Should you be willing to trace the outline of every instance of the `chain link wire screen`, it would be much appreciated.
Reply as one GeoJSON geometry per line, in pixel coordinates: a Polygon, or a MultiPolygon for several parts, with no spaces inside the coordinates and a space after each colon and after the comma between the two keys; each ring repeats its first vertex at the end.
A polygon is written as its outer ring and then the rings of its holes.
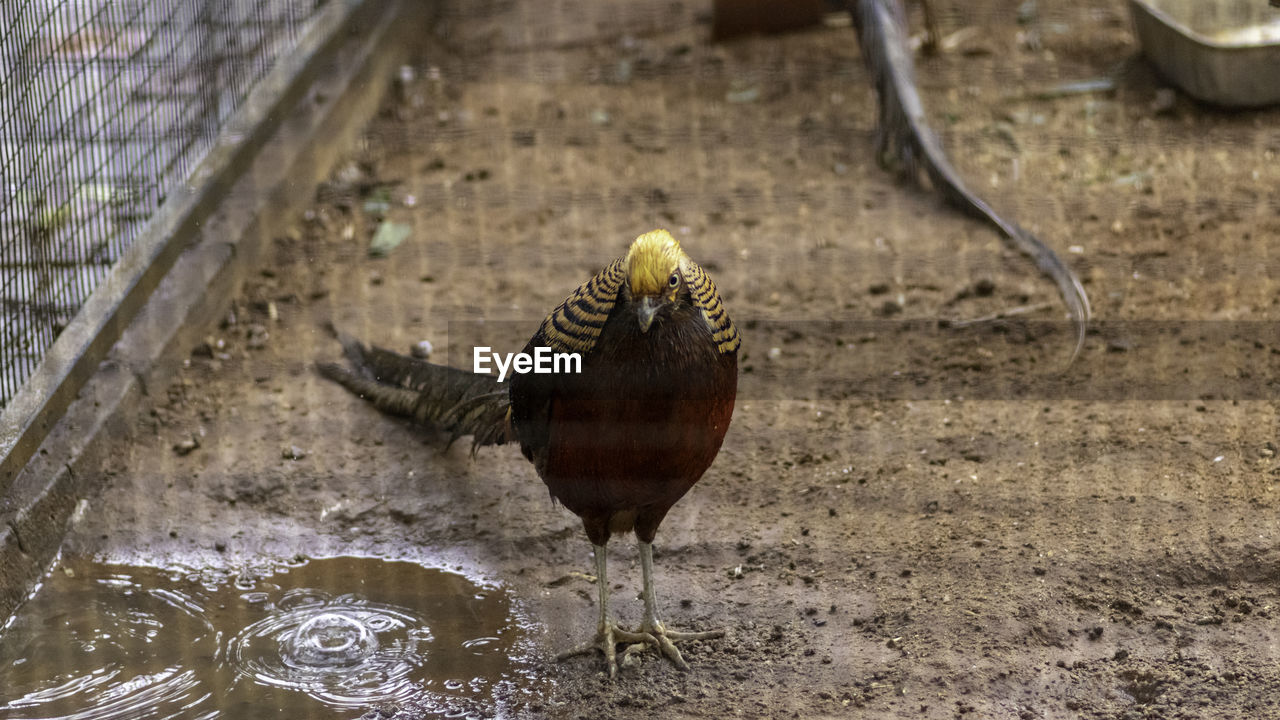
{"type": "Polygon", "coordinates": [[[4,0],[0,5],[0,408],[4,407],[38,364],[41,357],[177,183],[183,183],[253,87],[292,46],[325,0],[4,0]]]}

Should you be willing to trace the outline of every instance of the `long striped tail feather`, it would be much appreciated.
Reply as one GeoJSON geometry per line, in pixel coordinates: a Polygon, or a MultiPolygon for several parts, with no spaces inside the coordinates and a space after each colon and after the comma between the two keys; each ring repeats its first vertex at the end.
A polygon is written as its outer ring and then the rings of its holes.
{"type": "Polygon", "coordinates": [[[418,424],[438,428],[450,434],[449,444],[466,435],[473,436],[473,453],[482,446],[506,443],[509,439],[508,411],[510,404],[507,388],[493,377],[428,362],[365,344],[330,325],[329,329],[342,345],[349,366],[332,363],[316,363],[316,370],[322,376],[341,385],[388,415],[408,418],[418,424]]]}
{"type": "Polygon", "coordinates": [[[929,184],[952,205],[971,216],[988,223],[1001,233],[1016,249],[1034,261],[1039,269],[1056,284],[1075,326],[1075,346],[1071,356],[1073,360],[1082,348],[1091,311],[1087,295],[1078,277],[1053,249],[1025,229],[997,214],[987,203],[970,191],[948,159],[937,137],[927,125],[922,101],[915,80],[914,62],[907,41],[905,14],[900,0],[848,0],[866,65],[870,72],[879,97],[879,120],[876,132],[877,155],[882,165],[891,166],[909,177],[917,178],[921,169],[928,178],[929,184]]]}

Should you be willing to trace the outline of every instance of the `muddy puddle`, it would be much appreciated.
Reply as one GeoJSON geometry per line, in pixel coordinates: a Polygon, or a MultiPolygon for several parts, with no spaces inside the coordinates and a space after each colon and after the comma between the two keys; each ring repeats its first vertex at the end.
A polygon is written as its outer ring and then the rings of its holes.
{"type": "Polygon", "coordinates": [[[503,590],[475,583],[461,575],[410,563],[355,557],[302,560],[243,571],[171,569],[101,564],[78,558],[64,559],[0,634],[0,720],[67,718],[101,720],[135,718],[352,718],[373,707],[412,705],[419,713],[455,716],[486,715],[498,696],[510,696],[530,673],[526,624],[503,590]]]}

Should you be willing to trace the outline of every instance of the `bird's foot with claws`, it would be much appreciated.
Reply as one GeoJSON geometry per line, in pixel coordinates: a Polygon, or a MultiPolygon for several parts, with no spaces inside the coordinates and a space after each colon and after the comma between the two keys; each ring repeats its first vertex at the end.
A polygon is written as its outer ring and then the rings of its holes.
{"type": "Polygon", "coordinates": [[[661,622],[654,620],[644,622],[638,632],[633,634],[644,640],[629,645],[624,650],[624,666],[627,657],[636,652],[641,652],[649,647],[653,648],[656,652],[665,657],[682,670],[689,670],[689,666],[676,646],[674,641],[686,641],[719,638],[725,635],[724,629],[698,632],[684,632],[667,630],[661,622]]]}
{"type": "Polygon", "coordinates": [[[689,670],[689,666],[676,646],[674,641],[683,641],[719,638],[724,636],[725,630],[697,632],[685,632],[669,631],[659,622],[645,622],[638,631],[629,631],[610,621],[601,625],[594,640],[557,655],[557,661],[598,650],[604,654],[610,678],[616,677],[619,661],[617,646],[621,644],[625,645],[621,654],[621,665],[626,668],[632,657],[650,648],[683,670],[689,670]]]}

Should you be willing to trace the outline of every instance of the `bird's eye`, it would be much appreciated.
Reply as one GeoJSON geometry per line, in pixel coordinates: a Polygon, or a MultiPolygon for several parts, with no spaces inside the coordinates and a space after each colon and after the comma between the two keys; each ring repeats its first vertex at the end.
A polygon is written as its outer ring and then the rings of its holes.
{"type": "Polygon", "coordinates": [[[673,273],[669,279],[669,287],[674,288],[678,287],[680,280],[679,273],[673,273]]]}

